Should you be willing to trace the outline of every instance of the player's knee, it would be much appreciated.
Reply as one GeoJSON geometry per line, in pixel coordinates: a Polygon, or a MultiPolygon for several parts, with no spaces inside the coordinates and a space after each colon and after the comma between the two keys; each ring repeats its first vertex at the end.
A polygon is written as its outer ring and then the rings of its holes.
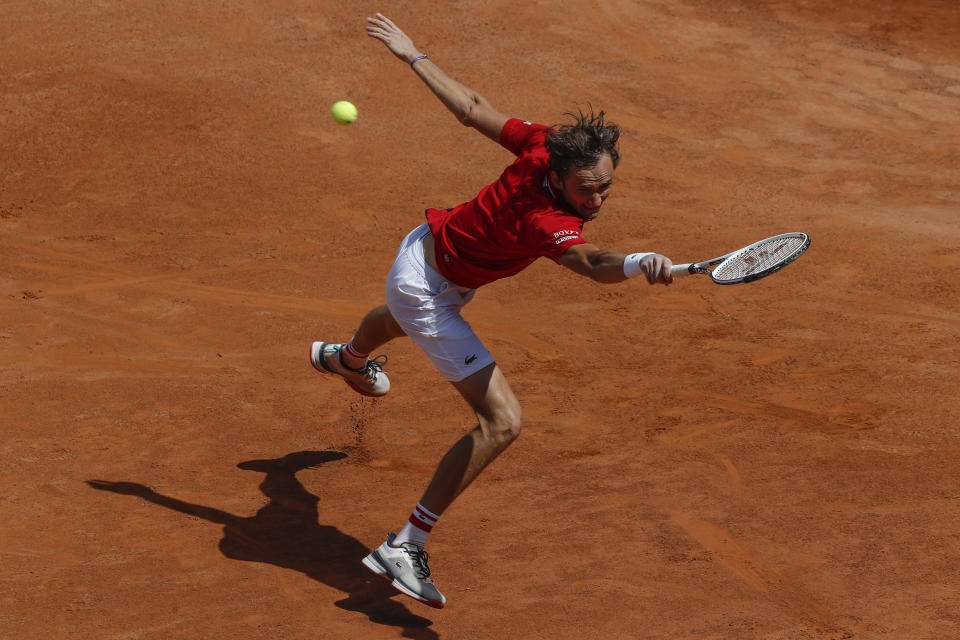
{"type": "Polygon", "coordinates": [[[500,408],[490,418],[487,425],[487,430],[490,436],[498,445],[503,446],[509,445],[512,442],[519,436],[522,426],[522,411],[518,403],[500,408]]]}
{"type": "Polygon", "coordinates": [[[505,417],[503,423],[503,438],[509,443],[516,439],[520,434],[522,427],[522,413],[518,405],[515,410],[511,410],[510,414],[505,417]]]}

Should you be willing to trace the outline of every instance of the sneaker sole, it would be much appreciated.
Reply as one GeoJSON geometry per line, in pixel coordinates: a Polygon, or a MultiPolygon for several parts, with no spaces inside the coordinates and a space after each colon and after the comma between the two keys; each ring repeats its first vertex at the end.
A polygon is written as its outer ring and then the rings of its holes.
{"type": "MultiPolygon", "coordinates": [[[[312,366],[321,373],[335,375],[339,377],[352,389],[356,392],[367,397],[372,397],[376,398],[381,397],[386,394],[375,394],[368,392],[357,386],[336,372],[325,367],[322,363],[322,357],[323,345],[320,349],[320,362],[314,359],[313,344],[317,343],[312,343],[309,348],[308,353],[312,366]]],[[[322,345],[331,344],[329,343],[319,343],[322,345]]]]}
{"type": "Polygon", "coordinates": [[[364,566],[376,575],[390,582],[397,591],[431,607],[438,609],[443,609],[446,603],[438,601],[426,599],[412,591],[397,579],[392,579],[386,568],[375,558],[375,553],[371,553],[362,560],[364,566]]]}

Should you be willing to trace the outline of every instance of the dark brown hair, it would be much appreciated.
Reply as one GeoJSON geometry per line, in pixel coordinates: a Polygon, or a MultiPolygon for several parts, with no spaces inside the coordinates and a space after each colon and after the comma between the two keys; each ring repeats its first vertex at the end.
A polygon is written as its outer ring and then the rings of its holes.
{"type": "Polygon", "coordinates": [[[614,169],[619,164],[618,141],[621,131],[617,124],[604,124],[605,113],[601,111],[596,115],[589,104],[585,112],[578,108],[576,113],[568,112],[564,114],[574,119],[575,123],[555,125],[547,135],[545,143],[549,154],[549,167],[564,180],[571,168],[584,168],[596,166],[603,154],[610,154],[614,169]]]}

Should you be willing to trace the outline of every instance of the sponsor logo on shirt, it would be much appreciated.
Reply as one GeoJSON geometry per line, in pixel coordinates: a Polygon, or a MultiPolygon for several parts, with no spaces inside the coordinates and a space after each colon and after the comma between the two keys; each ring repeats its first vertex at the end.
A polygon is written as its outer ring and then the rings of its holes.
{"type": "Polygon", "coordinates": [[[555,238],[555,244],[558,245],[564,242],[575,239],[579,238],[579,232],[575,230],[564,230],[553,233],[553,237],[555,238]]]}

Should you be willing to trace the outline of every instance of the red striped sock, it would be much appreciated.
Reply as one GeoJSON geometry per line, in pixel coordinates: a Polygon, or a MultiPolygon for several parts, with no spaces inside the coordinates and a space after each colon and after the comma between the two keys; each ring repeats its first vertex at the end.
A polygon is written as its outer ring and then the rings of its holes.
{"type": "Polygon", "coordinates": [[[439,516],[434,514],[420,504],[417,504],[406,524],[394,540],[393,543],[396,547],[405,542],[411,542],[422,548],[424,547],[428,536],[437,522],[439,516]]]}
{"type": "Polygon", "coordinates": [[[353,337],[350,342],[346,343],[341,352],[343,364],[352,369],[360,369],[365,366],[369,355],[369,353],[360,353],[353,345],[355,337],[353,337]]]}

